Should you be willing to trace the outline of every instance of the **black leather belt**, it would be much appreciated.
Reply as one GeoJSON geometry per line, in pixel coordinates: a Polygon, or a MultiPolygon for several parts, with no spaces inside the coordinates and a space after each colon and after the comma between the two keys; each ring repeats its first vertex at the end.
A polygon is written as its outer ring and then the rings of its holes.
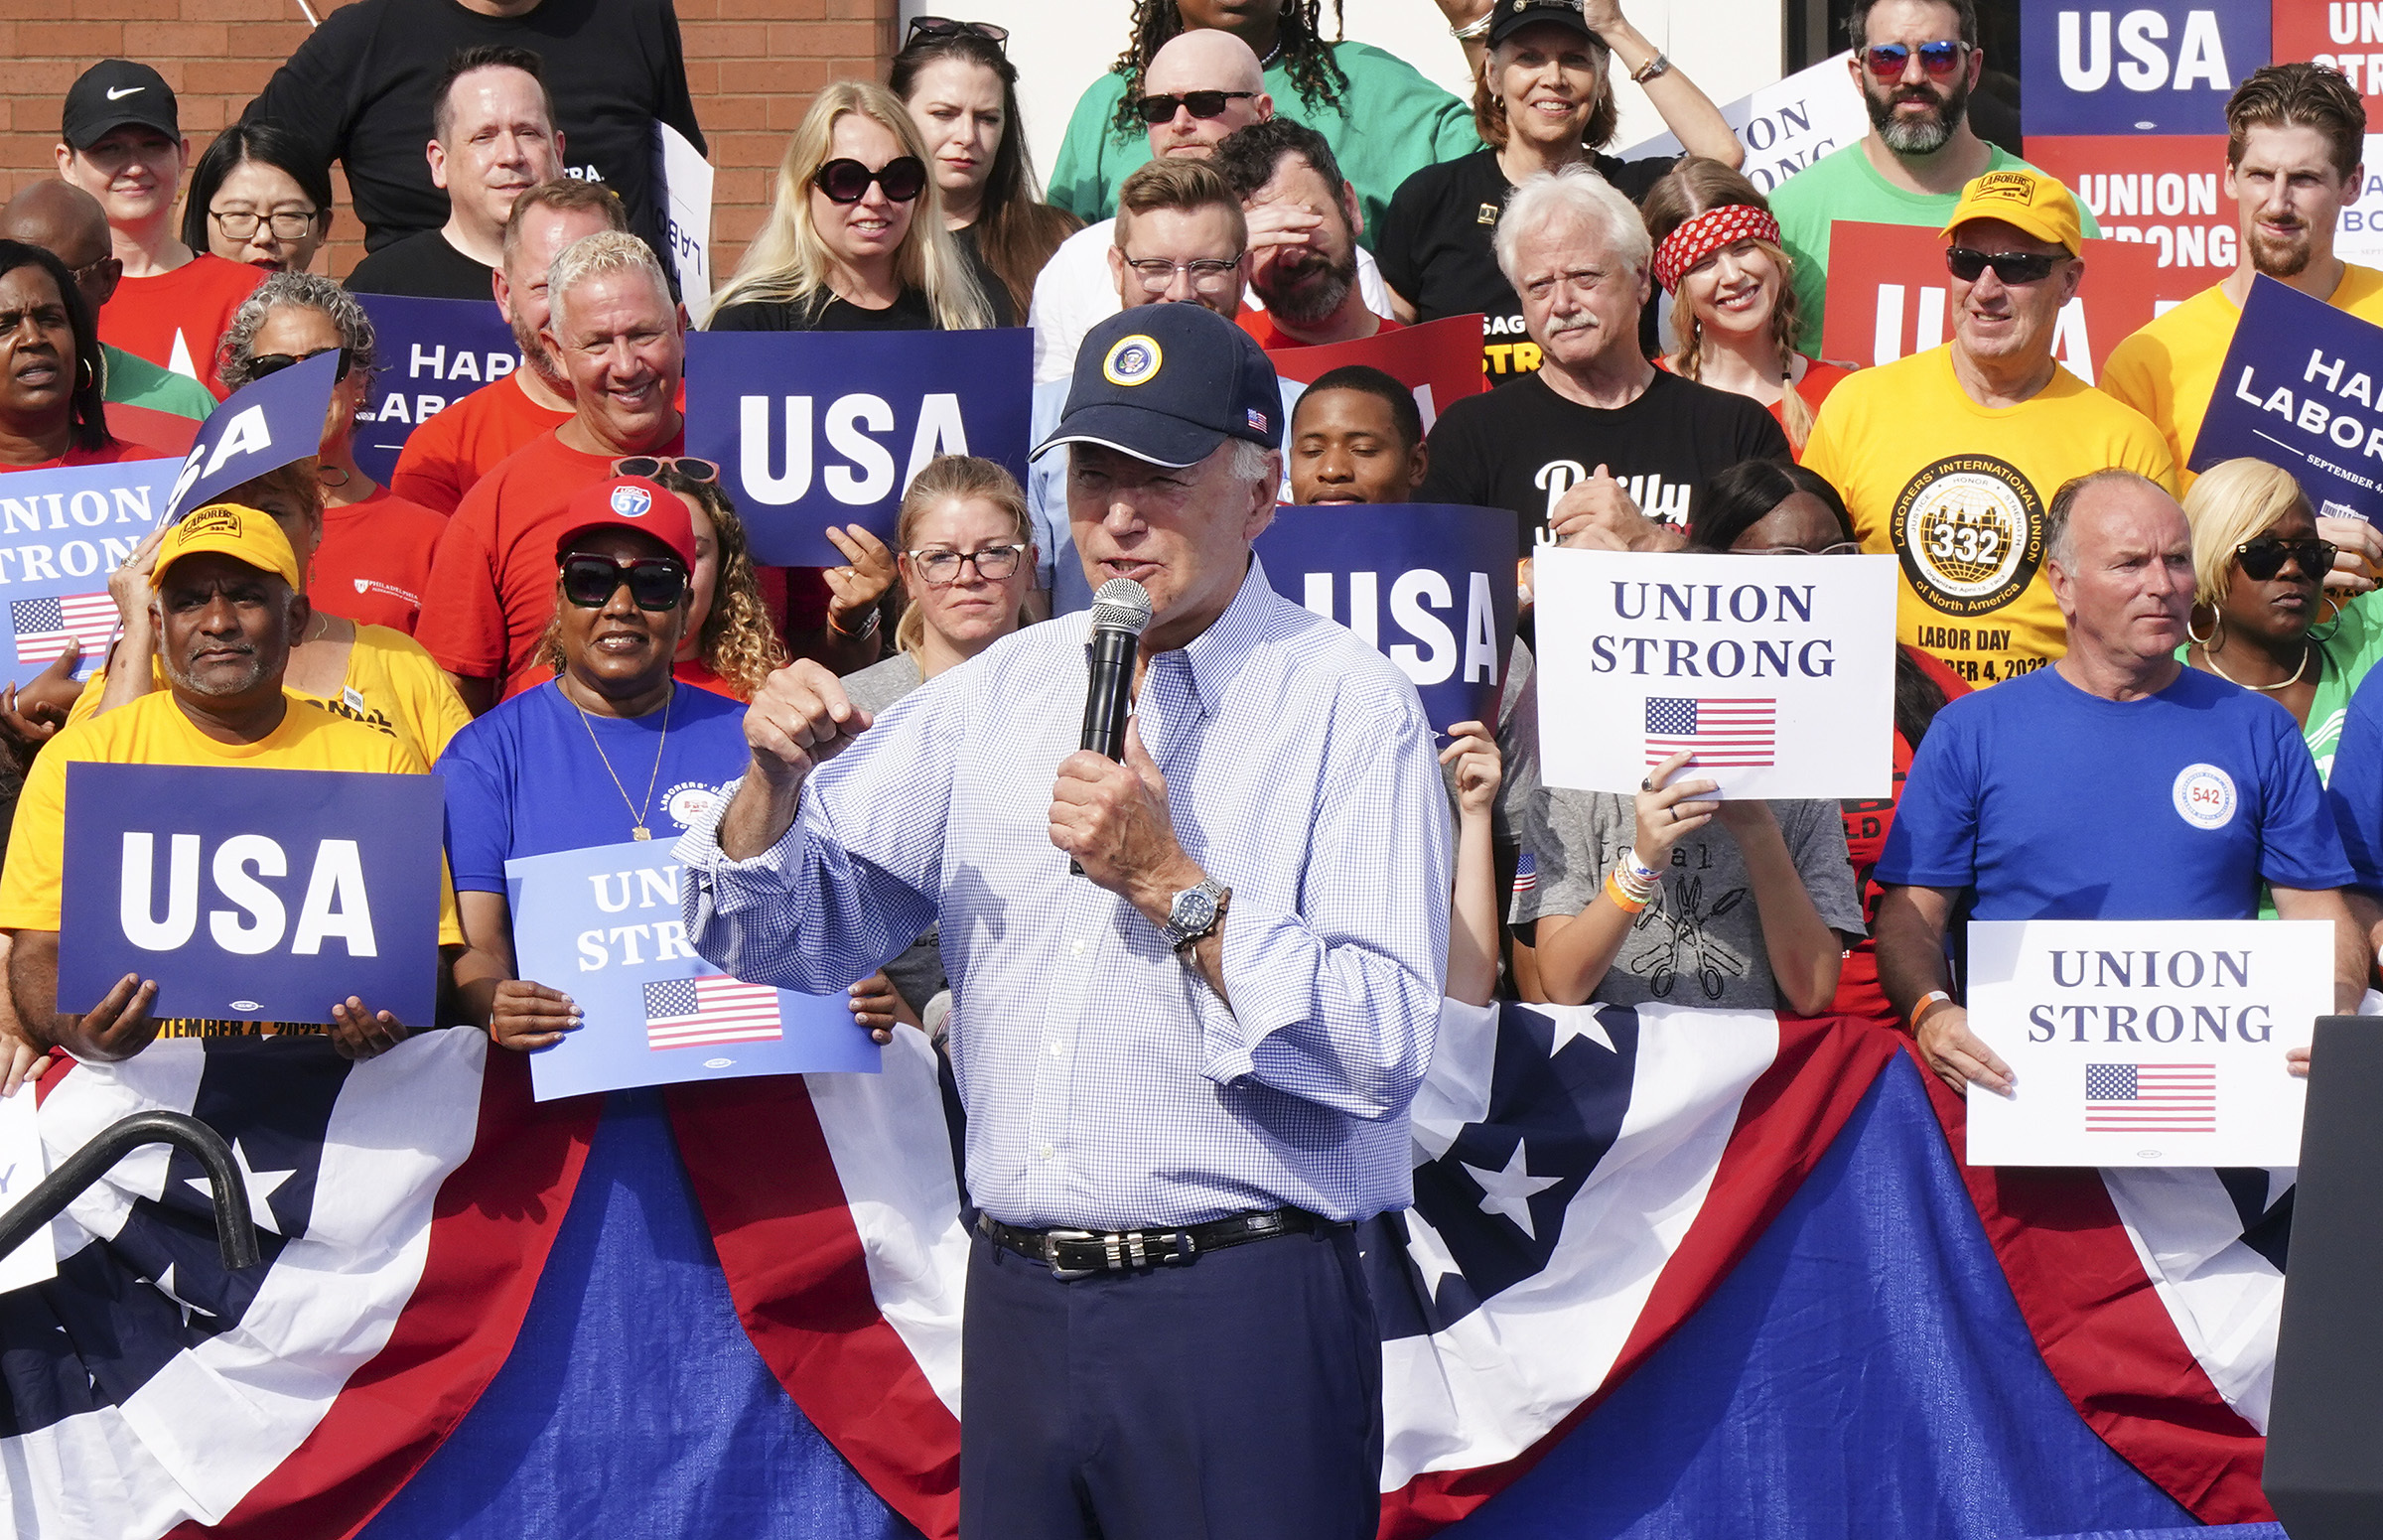
{"type": "Polygon", "coordinates": [[[1029,1259],[1048,1265],[1056,1279],[1067,1280],[1167,1266],[1186,1266],[1205,1253],[1286,1235],[1335,1228],[1335,1224],[1304,1209],[1290,1208],[1246,1213],[1175,1229],[1141,1229],[1106,1232],[1069,1228],[1032,1229],[1009,1225],[980,1212],[976,1228],[993,1243],[1029,1259]]]}

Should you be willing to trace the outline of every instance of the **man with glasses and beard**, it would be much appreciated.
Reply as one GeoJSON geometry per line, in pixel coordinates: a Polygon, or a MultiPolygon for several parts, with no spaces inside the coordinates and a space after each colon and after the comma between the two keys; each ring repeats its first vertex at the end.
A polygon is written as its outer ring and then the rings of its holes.
{"type": "MultiPolygon", "coordinates": [[[[2383,272],[2345,262],[2333,253],[2339,212],[2359,197],[2366,118],[2359,90],[2334,70],[2303,62],[2266,67],[2252,73],[2229,98],[2225,190],[2237,201],[2241,257],[2232,275],[2161,316],[2119,345],[2103,368],[2102,389],[2146,415],[2166,436],[2185,488],[2195,479],[2181,468],[2190,455],[2255,276],[2263,274],[2372,323],[2383,324],[2383,272]]],[[[2359,552],[2383,556],[2383,545],[2365,519],[2320,519],[2322,537],[2342,545],[2353,563],[2359,552]]]]}
{"type": "MultiPolygon", "coordinates": [[[[1940,227],[1969,182],[1989,173],[2033,168],[1973,132],[1968,104],[1984,69],[1974,0],[1856,0],[1847,19],[1853,84],[1863,93],[1873,130],[1861,140],[1821,158],[1771,192],[1770,207],[1794,264],[1793,281],[1805,327],[1803,347],[1816,352],[1822,336],[1833,220],[1940,227]]],[[[2085,214],[2084,234],[2099,235],[2090,214],[2085,214]]]]}
{"type": "Polygon", "coordinates": [[[1359,288],[1356,239],[1364,226],[1357,199],[1322,133],[1290,119],[1277,117],[1236,131],[1217,146],[1212,163],[1242,202],[1249,237],[1249,286],[1267,308],[1242,315],[1239,322],[1266,350],[1357,341],[1400,325],[1366,306],[1359,288]]]}
{"type": "Polygon", "coordinates": [[[1850,376],[1823,402],[1801,462],[1841,490],[1865,550],[1899,557],[1898,640],[1940,659],[1978,687],[2037,669],[2063,655],[2068,637],[2045,568],[2045,510],[2052,491],[2073,479],[2107,469],[2130,470],[2173,492],[2174,463],[2158,430],[2144,416],[2086,385],[2051,356],[2057,319],[2083,280],[2078,206],[2059,181],[2028,169],[1982,175],[1964,190],[1944,229],[1953,339],[1935,349],[1850,376]]]}

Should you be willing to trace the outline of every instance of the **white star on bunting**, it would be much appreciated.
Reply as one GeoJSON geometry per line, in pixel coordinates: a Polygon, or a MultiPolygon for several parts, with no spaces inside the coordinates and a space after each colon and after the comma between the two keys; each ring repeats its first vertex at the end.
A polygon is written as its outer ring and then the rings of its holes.
{"type": "Polygon", "coordinates": [[[1494,1172],[1460,1163],[1481,1188],[1484,1195],[1479,1206],[1483,1212],[1498,1214],[1514,1222],[1528,1238],[1536,1239],[1529,1198],[1558,1185],[1564,1180],[1560,1177],[1536,1178],[1526,1170],[1525,1143],[1519,1139],[1510,1158],[1503,1169],[1494,1172]]]}
{"type": "MultiPolygon", "coordinates": [[[[287,1180],[296,1175],[295,1170],[259,1173],[251,1166],[241,1143],[236,1138],[231,1149],[235,1164],[240,1174],[257,1227],[278,1234],[282,1233],[267,1200],[287,1180]]],[[[211,1199],[212,1191],[209,1178],[185,1179],[190,1187],[211,1199]]]]}

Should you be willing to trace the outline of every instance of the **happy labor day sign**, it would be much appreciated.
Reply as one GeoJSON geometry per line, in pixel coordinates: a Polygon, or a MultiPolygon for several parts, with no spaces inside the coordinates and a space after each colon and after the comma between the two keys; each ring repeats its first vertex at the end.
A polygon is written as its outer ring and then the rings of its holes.
{"type": "Polygon", "coordinates": [[[2187,466],[2197,473],[2230,458],[2250,456],[2290,471],[2320,515],[2355,515],[2383,523],[2383,330],[2266,276],[2255,278],[2187,466]]]}
{"type": "Polygon", "coordinates": [[[1542,547],[1535,574],[1543,780],[1552,786],[1634,794],[1651,767],[1682,750],[1695,755],[1686,773],[1715,780],[1726,798],[1885,797],[1891,787],[1896,565],[1892,556],[1776,556],[1629,553],[1542,547]]]}

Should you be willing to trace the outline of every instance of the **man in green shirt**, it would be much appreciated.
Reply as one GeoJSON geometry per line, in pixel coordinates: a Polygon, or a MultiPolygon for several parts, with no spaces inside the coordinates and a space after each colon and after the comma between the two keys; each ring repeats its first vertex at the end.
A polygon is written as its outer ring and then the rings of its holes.
{"type": "MultiPolygon", "coordinates": [[[[1817,356],[1821,349],[1832,222],[1837,220],[1943,227],[1968,182],[1990,171],[2035,168],[1977,136],[1968,118],[1968,100],[1984,70],[1974,0],[1856,0],[1846,23],[1855,53],[1848,66],[1855,85],[1864,95],[1873,130],[1860,141],[1822,157],[1780,185],[1768,200],[1794,266],[1793,281],[1802,320],[1801,351],[1817,356]]],[[[2085,211],[2084,235],[2100,233],[2089,210],[2085,211]]]]}
{"type": "MultiPolygon", "coordinates": [[[[121,261],[112,254],[112,238],[103,207],[89,194],[65,182],[39,181],[29,185],[0,210],[0,237],[49,249],[70,270],[94,317],[111,294],[121,274],[121,261]]],[[[105,367],[103,397],[107,403],[137,406],[193,420],[204,420],[216,404],[212,394],[196,379],[172,372],[148,360],[102,343],[101,350],[105,367]]]]}
{"type": "Polygon", "coordinates": [[[1049,201],[1091,223],[1113,215],[1117,189],[1125,177],[1152,157],[1147,135],[1127,96],[1140,97],[1143,72],[1160,47],[1186,30],[1212,28],[1237,35],[1262,62],[1264,85],[1277,112],[1322,133],[1357,194],[1365,215],[1360,241],[1368,250],[1391,196],[1408,176],[1424,167],[1480,149],[1470,108],[1390,53],[1356,42],[1326,43],[1316,32],[1314,5],[1288,0],[1279,9],[1213,0],[1147,0],[1136,35],[1118,66],[1087,88],[1073,112],[1051,179],[1049,201]]]}

